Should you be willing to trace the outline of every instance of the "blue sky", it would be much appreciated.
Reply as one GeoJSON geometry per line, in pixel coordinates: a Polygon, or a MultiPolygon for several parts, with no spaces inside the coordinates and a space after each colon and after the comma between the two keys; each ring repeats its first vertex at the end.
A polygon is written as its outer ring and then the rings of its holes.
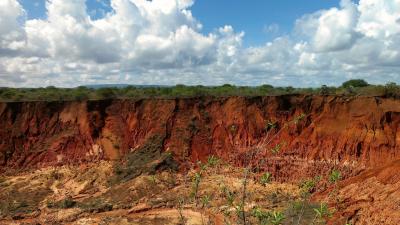
{"type": "Polygon", "coordinates": [[[339,5],[339,0],[320,0],[318,1],[312,0],[234,0],[197,0],[192,9],[194,16],[200,20],[204,27],[204,32],[210,32],[217,27],[229,24],[233,26],[236,30],[240,30],[246,33],[244,40],[247,46],[263,44],[267,41],[280,35],[290,33],[293,28],[294,22],[303,15],[314,12],[321,9],[328,9],[339,5]],[[268,27],[273,28],[268,30],[268,27]]]}
{"type": "MultiPolygon", "coordinates": [[[[293,28],[294,22],[304,14],[312,13],[321,9],[327,9],[339,6],[339,0],[321,0],[317,1],[313,0],[244,0],[197,0],[191,8],[193,15],[202,23],[203,27],[202,32],[205,34],[212,32],[219,27],[226,25],[232,25],[236,30],[245,32],[244,42],[245,46],[260,45],[276,37],[290,33],[293,28]]],[[[27,12],[29,19],[46,18],[45,0],[19,0],[27,12]]],[[[106,12],[111,12],[110,0],[86,0],[88,14],[94,19],[102,18],[106,12]]]]}
{"type": "MultiPolygon", "coordinates": [[[[46,11],[45,4],[46,0],[19,0],[19,1],[26,11],[29,19],[35,19],[39,18],[43,19],[46,18],[46,11]]],[[[110,0],[87,0],[86,2],[87,10],[91,17],[95,19],[103,16],[102,13],[111,11],[112,9],[110,6],[110,0]]]]}
{"type": "Polygon", "coordinates": [[[29,0],[0,0],[0,86],[31,87],[54,85],[68,87],[89,84],[119,83],[157,85],[185,84],[190,85],[219,85],[227,83],[238,85],[252,85],[271,84],[275,86],[316,87],[323,85],[338,85],[349,79],[364,79],[373,84],[400,83],[400,0],[252,0],[78,0],[29,0]]]}

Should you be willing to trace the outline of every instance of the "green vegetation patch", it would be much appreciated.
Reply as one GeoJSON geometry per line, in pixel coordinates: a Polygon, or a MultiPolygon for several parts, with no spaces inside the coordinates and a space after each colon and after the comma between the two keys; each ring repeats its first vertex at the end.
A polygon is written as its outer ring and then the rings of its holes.
{"type": "Polygon", "coordinates": [[[136,86],[116,87],[94,88],[90,88],[82,86],[75,88],[57,88],[52,86],[45,88],[0,88],[0,101],[12,102],[15,101],[72,101],[112,99],[132,99],[155,98],[172,98],[209,96],[216,97],[243,96],[272,96],[294,94],[321,95],[352,95],[371,96],[394,97],[400,97],[400,87],[395,83],[389,83],[385,85],[373,85],[361,79],[353,79],[345,82],[338,87],[322,85],[321,87],[306,88],[282,87],[274,87],[267,84],[259,86],[236,86],[228,84],[220,86],[188,86],[184,85],[168,86],[150,86],[146,87],[136,86]]]}
{"type": "Polygon", "coordinates": [[[76,203],[71,197],[67,197],[57,202],[48,202],[47,205],[48,208],[57,208],[66,209],[75,207],[76,203]]]}
{"type": "Polygon", "coordinates": [[[98,213],[112,211],[113,209],[113,205],[109,203],[105,202],[101,199],[94,199],[90,201],[85,203],[79,203],[78,206],[79,208],[83,209],[84,212],[93,213],[98,213]]]}
{"type": "Polygon", "coordinates": [[[38,209],[41,202],[48,196],[52,193],[51,189],[47,188],[37,188],[33,187],[28,189],[24,189],[23,186],[14,186],[9,188],[2,188],[0,195],[0,218],[10,217],[14,219],[20,219],[35,213],[38,209]]]}

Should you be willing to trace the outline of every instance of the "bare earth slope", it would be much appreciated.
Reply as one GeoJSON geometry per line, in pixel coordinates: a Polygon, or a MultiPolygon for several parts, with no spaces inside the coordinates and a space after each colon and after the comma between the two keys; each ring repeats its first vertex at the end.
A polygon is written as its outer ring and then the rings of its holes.
{"type": "MultiPolygon", "coordinates": [[[[190,161],[204,160],[211,155],[216,155],[229,162],[240,166],[243,162],[240,156],[253,147],[259,145],[264,149],[257,156],[262,162],[262,169],[271,171],[276,181],[287,182],[295,182],[304,178],[327,173],[333,168],[340,169],[345,180],[341,182],[339,194],[347,206],[335,214],[334,220],[353,218],[358,224],[399,224],[397,212],[400,204],[399,182],[400,134],[400,100],[375,97],[351,97],[287,95],[288,96],[211,98],[120,100],[87,101],[79,102],[32,102],[0,103],[0,170],[4,172],[11,169],[30,168],[39,168],[58,165],[78,165],[101,160],[117,160],[143,146],[147,141],[156,136],[161,137],[161,151],[173,153],[175,159],[183,166],[190,161]],[[270,151],[277,145],[281,146],[278,152],[270,151]],[[268,138],[272,140],[267,145],[262,142],[268,138]]],[[[315,199],[327,199],[327,191],[316,194],[315,199]]]]}

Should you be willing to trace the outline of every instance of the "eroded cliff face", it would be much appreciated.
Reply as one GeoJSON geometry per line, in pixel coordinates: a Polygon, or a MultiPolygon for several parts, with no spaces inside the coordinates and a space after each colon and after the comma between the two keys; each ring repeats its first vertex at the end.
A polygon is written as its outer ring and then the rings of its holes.
{"type": "MultiPolygon", "coordinates": [[[[0,103],[0,173],[12,168],[37,168],[54,165],[80,164],[96,170],[97,160],[118,160],[131,151],[140,152],[151,140],[160,140],[156,149],[172,153],[183,168],[190,161],[204,160],[210,155],[216,155],[234,164],[241,165],[254,153],[252,163],[257,163],[263,170],[271,172],[275,181],[296,181],[318,175],[327,175],[333,168],[341,171],[344,179],[338,185],[337,195],[341,202],[341,206],[333,215],[328,224],[345,224],[348,220],[355,224],[400,224],[400,209],[400,156],[399,152],[400,140],[400,100],[369,97],[358,97],[310,96],[293,95],[285,96],[248,98],[244,97],[214,98],[115,100],[72,102],[34,102],[0,103]]],[[[336,203],[331,197],[332,186],[322,183],[313,197],[314,202],[326,202],[333,207],[336,203]]],[[[112,173],[110,164],[103,173],[112,173]]],[[[35,182],[43,185],[47,182],[35,182]]]]}
{"type": "Polygon", "coordinates": [[[11,167],[18,168],[74,163],[104,159],[114,160],[141,146],[150,138],[156,135],[163,137],[163,151],[171,151],[180,162],[201,160],[210,155],[217,155],[225,159],[241,163],[237,156],[258,145],[264,148],[257,157],[263,159],[263,165],[282,179],[295,175],[299,172],[303,175],[311,175],[316,168],[320,171],[340,166],[349,176],[357,173],[361,169],[391,162],[400,157],[399,149],[400,143],[400,101],[396,100],[371,97],[360,97],[306,96],[292,95],[290,96],[260,97],[199,98],[179,99],[112,100],[78,102],[34,102],[0,103],[0,164],[3,169],[11,167]],[[278,143],[282,147],[277,154],[271,151],[278,143]],[[272,130],[268,124],[275,124],[272,130]]]}

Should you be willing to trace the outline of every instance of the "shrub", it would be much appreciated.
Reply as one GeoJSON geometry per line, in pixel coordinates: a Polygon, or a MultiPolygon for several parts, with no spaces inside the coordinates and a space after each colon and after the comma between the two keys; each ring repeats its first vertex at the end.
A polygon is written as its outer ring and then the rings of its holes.
{"type": "Polygon", "coordinates": [[[301,191],[303,194],[303,195],[307,195],[313,192],[315,189],[317,181],[314,179],[310,179],[306,180],[300,183],[300,187],[301,191]]]}
{"type": "Polygon", "coordinates": [[[277,212],[275,211],[271,213],[271,216],[270,223],[274,225],[278,225],[282,224],[282,223],[285,218],[284,214],[281,212],[277,212]]]}
{"type": "Polygon", "coordinates": [[[322,85],[319,91],[319,94],[322,95],[328,95],[335,94],[335,89],[337,88],[333,87],[329,87],[326,85],[322,85]]]}
{"type": "Polygon", "coordinates": [[[197,172],[192,178],[192,190],[191,195],[195,201],[196,203],[196,207],[197,205],[198,192],[201,179],[201,174],[197,172]]]}
{"type": "Polygon", "coordinates": [[[233,206],[233,205],[235,198],[235,193],[227,188],[226,186],[223,186],[222,191],[227,201],[228,206],[233,206]]]}
{"type": "Polygon", "coordinates": [[[315,216],[314,221],[318,222],[319,223],[325,224],[327,218],[332,216],[332,212],[329,209],[326,203],[320,203],[320,206],[318,208],[314,208],[315,216]]]}
{"type": "Polygon", "coordinates": [[[213,167],[219,164],[220,160],[219,158],[213,155],[212,155],[208,158],[207,163],[207,164],[209,167],[213,167]]]}
{"type": "Polygon", "coordinates": [[[57,204],[59,208],[67,209],[70,208],[74,207],[76,204],[76,203],[71,197],[67,197],[61,201],[57,204]]]}
{"type": "Polygon", "coordinates": [[[50,178],[54,180],[58,180],[62,179],[63,175],[63,174],[58,172],[55,170],[53,170],[50,174],[50,178]]]}
{"type": "Polygon", "coordinates": [[[334,183],[336,183],[341,180],[341,173],[337,170],[332,170],[329,176],[329,182],[334,183]]]}
{"type": "Polygon", "coordinates": [[[80,204],[79,207],[83,209],[85,212],[94,213],[98,213],[112,211],[113,207],[113,205],[108,203],[104,203],[102,200],[98,199],[96,199],[84,204],[80,204]]]}
{"type": "Polygon", "coordinates": [[[268,172],[265,173],[261,176],[260,181],[261,185],[266,186],[266,184],[270,183],[272,176],[272,174],[268,172]]]}
{"type": "Polygon", "coordinates": [[[185,202],[184,198],[182,196],[180,199],[179,197],[178,204],[179,220],[181,225],[185,225],[187,221],[188,220],[184,217],[183,212],[183,210],[185,202]]]}
{"type": "Polygon", "coordinates": [[[262,210],[260,207],[255,207],[252,211],[252,216],[258,219],[260,225],[268,225],[270,217],[271,217],[271,213],[267,211],[262,210]]]}
{"type": "Polygon", "coordinates": [[[278,143],[280,144],[276,144],[271,150],[272,153],[274,154],[278,154],[280,151],[282,147],[282,144],[278,143]]]}
{"type": "Polygon", "coordinates": [[[361,79],[352,79],[347,81],[342,84],[342,87],[346,88],[351,87],[365,87],[369,85],[365,80],[361,79]]]}
{"type": "Polygon", "coordinates": [[[396,83],[392,82],[391,83],[387,83],[384,88],[384,93],[385,97],[398,97],[400,94],[400,89],[398,85],[396,83]]]}
{"type": "Polygon", "coordinates": [[[211,196],[209,195],[204,195],[201,199],[203,209],[204,207],[208,207],[210,203],[211,199],[211,196]]]}

